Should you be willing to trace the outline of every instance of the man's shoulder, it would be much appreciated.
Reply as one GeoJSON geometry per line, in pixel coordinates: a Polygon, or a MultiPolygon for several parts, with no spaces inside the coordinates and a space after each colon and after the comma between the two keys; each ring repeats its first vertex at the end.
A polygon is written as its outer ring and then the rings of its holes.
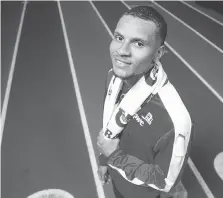
{"type": "Polygon", "coordinates": [[[180,105],[177,107],[181,107],[182,109],[186,108],[181,96],[180,95],[179,93],[172,83],[168,81],[160,90],[157,94],[156,98],[159,98],[159,100],[164,106],[166,108],[170,105],[175,105],[173,106],[180,105]]]}
{"type": "Polygon", "coordinates": [[[190,122],[191,122],[191,118],[188,110],[182,98],[177,90],[172,84],[173,83],[168,82],[166,85],[161,88],[161,89],[158,93],[160,99],[165,108],[173,121],[175,121],[175,122],[180,119],[183,120],[190,122]]]}

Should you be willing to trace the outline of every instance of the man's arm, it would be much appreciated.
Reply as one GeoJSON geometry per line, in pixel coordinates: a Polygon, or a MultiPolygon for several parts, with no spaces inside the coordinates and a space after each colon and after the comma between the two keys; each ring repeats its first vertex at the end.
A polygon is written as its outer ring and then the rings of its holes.
{"type": "MultiPolygon", "coordinates": [[[[134,184],[144,186],[148,186],[158,190],[167,192],[176,184],[179,179],[179,177],[182,173],[188,158],[190,150],[191,140],[188,146],[187,151],[185,156],[178,157],[178,161],[174,164],[175,168],[181,170],[176,170],[178,174],[174,181],[168,180],[168,174],[171,164],[171,160],[173,153],[173,142],[169,141],[168,144],[165,138],[159,144],[161,148],[155,158],[153,163],[147,163],[129,154],[123,150],[119,149],[115,150],[108,158],[107,164],[112,168],[118,171],[125,179],[134,184]],[[183,162],[183,166],[179,165],[183,162]]],[[[168,136],[173,136],[172,131],[167,133],[168,136]]]]}
{"type": "Polygon", "coordinates": [[[158,164],[149,164],[131,155],[130,155],[124,151],[119,149],[118,148],[115,152],[114,151],[110,157],[109,155],[108,165],[119,172],[125,179],[134,184],[138,185],[147,186],[147,185],[153,187],[154,184],[158,189],[164,189],[165,187],[165,175],[163,171],[161,169],[158,164]]]}

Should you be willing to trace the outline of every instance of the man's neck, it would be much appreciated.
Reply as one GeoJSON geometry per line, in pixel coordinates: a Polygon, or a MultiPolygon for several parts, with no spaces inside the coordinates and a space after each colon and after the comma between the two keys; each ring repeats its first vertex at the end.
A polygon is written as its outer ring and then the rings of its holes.
{"type": "Polygon", "coordinates": [[[151,70],[151,69],[150,67],[147,71],[140,74],[134,75],[126,79],[124,79],[124,83],[126,84],[129,89],[131,89],[141,77],[151,70]]]}
{"type": "Polygon", "coordinates": [[[139,74],[137,75],[131,76],[131,77],[124,80],[124,83],[127,85],[128,89],[131,89],[136,83],[143,75],[144,74],[139,74]]]}

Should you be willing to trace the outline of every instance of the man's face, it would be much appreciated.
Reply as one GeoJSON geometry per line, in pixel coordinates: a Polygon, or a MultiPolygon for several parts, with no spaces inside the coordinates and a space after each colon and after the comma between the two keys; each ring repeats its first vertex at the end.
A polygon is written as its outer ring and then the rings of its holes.
{"type": "Polygon", "coordinates": [[[110,55],[112,60],[113,68],[114,73],[118,76],[122,78],[129,77],[133,75],[140,74],[147,71],[151,67],[151,63],[155,56],[156,52],[160,45],[159,41],[156,38],[156,25],[153,21],[148,21],[135,17],[128,15],[124,15],[119,21],[117,25],[116,29],[114,33],[114,38],[110,45],[110,55]]]}

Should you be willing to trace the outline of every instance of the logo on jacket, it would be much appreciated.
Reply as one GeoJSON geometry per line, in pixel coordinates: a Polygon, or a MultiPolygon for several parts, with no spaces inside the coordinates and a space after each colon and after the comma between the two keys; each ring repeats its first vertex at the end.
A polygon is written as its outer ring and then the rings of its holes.
{"type": "Polygon", "coordinates": [[[141,125],[139,126],[144,126],[145,122],[147,122],[150,126],[152,123],[153,119],[153,115],[149,112],[146,114],[148,115],[142,116],[141,117],[137,114],[136,114],[132,117],[141,125]]]}
{"type": "Polygon", "coordinates": [[[152,124],[153,118],[152,114],[149,112],[148,112],[146,116],[142,116],[142,120],[143,118],[150,126],[152,124]]]}
{"type": "Polygon", "coordinates": [[[125,127],[125,125],[127,125],[130,120],[131,116],[123,110],[122,111],[121,107],[116,115],[116,122],[119,127],[125,127]]]}

